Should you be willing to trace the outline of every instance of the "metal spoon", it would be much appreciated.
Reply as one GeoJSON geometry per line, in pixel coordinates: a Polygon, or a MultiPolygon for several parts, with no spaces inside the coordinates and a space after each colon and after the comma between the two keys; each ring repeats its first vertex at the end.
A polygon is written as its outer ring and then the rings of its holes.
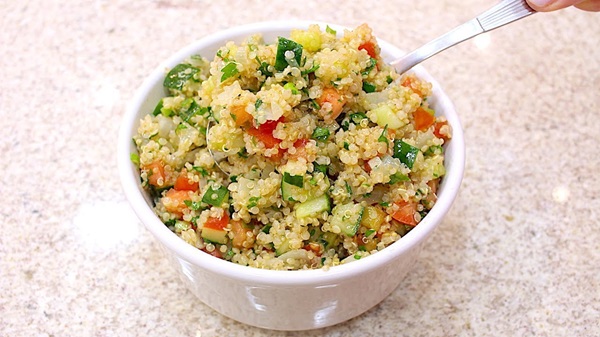
{"type": "MultiPolygon", "coordinates": [[[[398,72],[402,74],[421,62],[446,49],[476,36],[482,33],[490,31],[530,15],[536,13],[527,3],[525,0],[503,0],[478,16],[457,27],[449,32],[433,40],[399,59],[395,60],[390,63],[398,72]]],[[[226,157],[226,155],[220,155],[216,156],[209,144],[209,131],[211,122],[209,121],[206,132],[207,147],[210,154],[213,158],[217,167],[225,174],[230,175],[218,163],[226,157]]]]}
{"type": "Polygon", "coordinates": [[[503,0],[475,18],[459,26],[447,33],[435,39],[397,60],[390,62],[399,73],[404,73],[416,65],[434,55],[446,49],[476,36],[482,33],[490,31],[530,15],[536,13],[527,3],[525,0],[503,0]]]}

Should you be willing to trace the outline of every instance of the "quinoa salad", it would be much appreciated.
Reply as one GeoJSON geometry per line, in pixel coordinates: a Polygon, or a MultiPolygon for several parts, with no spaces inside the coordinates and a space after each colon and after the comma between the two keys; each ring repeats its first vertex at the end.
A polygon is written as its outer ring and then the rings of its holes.
{"type": "Polygon", "coordinates": [[[344,32],[312,25],[306,30],[292,30],[289,36],[266,42],[260,35],[249,36],[241,45],[229,41],[214,55],[191,55],[183,62],[165,72],[164,87],[168,94],[142,119],[133,140],[138,150],[130,158],[139,168],[141,184],[154,199],[154,211],[164,224],[189,244],[215,257],[250,267],[280,270],[327,268],[366,257],[394,243],[420,223],[435,204],[438,185],[445,173],[443,145],[451,139],[451,127],[443,116],[437,116],[428,102],[433,86],[411,74],[399,74],[383,61],[377,41],[367,24],[344,32]]]}

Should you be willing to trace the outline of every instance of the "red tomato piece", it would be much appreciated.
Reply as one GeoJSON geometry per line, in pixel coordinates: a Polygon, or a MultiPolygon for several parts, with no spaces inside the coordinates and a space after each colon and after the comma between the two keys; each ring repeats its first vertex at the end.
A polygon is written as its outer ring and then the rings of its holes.
{"type": "Polygon", "coordinates": [[[402,201],[402,202],[395,203],[399,206],[399,209],[391,216],[396,220],[404,224],[416,227],[417,223],[414,216],[417,211],[417,204],[412,202],[406,202],[402,201]]]}
{"type": "Polygon", "coordinates": [[[222,231],[226,228],[229,222],[229,217],[227,213],[224,213],[222,217],[220,218],[213,217],[209,217],[205,223],[204,224],[204,228],[209,228],[222,231]]]}
{"type": "Polygon", "coordinates": [[[188,179],[187,171],[185,169],[183,170],[182,170],[176,181],[174,185],[174,189],[180,191],[197,191],[199,188],[199,183],[188,179]]]}

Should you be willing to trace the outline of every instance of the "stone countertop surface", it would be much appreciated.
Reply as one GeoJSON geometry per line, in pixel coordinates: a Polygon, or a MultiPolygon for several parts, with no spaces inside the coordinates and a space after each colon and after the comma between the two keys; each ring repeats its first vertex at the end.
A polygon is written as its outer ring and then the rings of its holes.
{"type": "Polygon", "coordinates": [[[165,58],[194,40],[231,26],[273,19],[326,21],[351,27],[368,22],[378,37],[410,50],[480,13],[495,2],[480,0],[450,1],[197,1],[185,0],[129,1],[123,0],[51,1],[0,1],[0,62],[0,193],[3,198],[0,213],[4,233],[0,237],[0,336],[483,336],[600,336],[600,97],[600,15],[571,9],[534,16],[466,42],[423,63],[453,99],[464,127],[467,153],[465,175],[460,194],[448,216],[427,243],[414,269],[390,296],[365,314],[339,325],[320,330],[283,333],[246,326],[218,314],[192,296],[159,252],[158,245],[135,217],[122,192],[116,166],[117,133],[124,110],[142,80],[165,58]]]}

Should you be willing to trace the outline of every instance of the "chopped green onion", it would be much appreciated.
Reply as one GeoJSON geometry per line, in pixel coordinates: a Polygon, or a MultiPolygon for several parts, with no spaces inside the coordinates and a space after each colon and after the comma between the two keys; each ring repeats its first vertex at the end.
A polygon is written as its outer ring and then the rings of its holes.
{"type": "Polygon", "coordinates": [[[237,67],[237,63],[233,62],[229,62],[220,70],[222,71],[222,75],[220,81],[222,82],[229,78],[233,77],[239,73],[239,71],[237,67]]]}
{"type": "Polygon", "coordinates": [[[399,159],[403,163],[411,170],[419,152],[419,149],[399,139],[394,141],[394,146],[393,157],[399,159]]]}
{"type": "Polygon", "coordinates": [[[163,82],[164,87],[169,89],[173,89],[182,90],[183,86],[188,80],[192,79],[195,74],[199,72],[199,69],[194,67],[189,64],[185,64],[181,63],[183,64],[179,64],[169,71],[163,82]]]}
{"type": "Polygon", "coordinates": [[[202,202],[209,204],[213,206],[219,207],[225,202],[228,197],[229,193],[227,187],[221,186],[216,189],[215,190],[211,185],[205,193],[202,198],[202,202]]]}
{"type": "Polygon", "coordinates": [[[303,176],[299,175],[291,175],[287,172],[284,172],[283,179],[284,182],[301,188],[303,187],[303,176]]]}
{"type": "Polygon", "coordinates": [[[312,99],[310,100],[312,107],[316,110],[320,110],[320,105],[315,101],[317,100],[312,99]]]}
{"type": "Polygon", "coordinates": [[[281,37],[279,37],[276,55],[275,69],[278,71],[282,71],[289,65],[296,67],[298,67],[302,57],[302,53],[303,49],[301,45],[294,41],[281,37]],[[291,52],[293,56],[289,58],[290,54],[286,52],[291,52]],[[286,53],[288,54],[286,58],[286,53]]]}
{"type": "Polygon", "coordinates": [[[330,131],[328,128],[324,127],[316,127],[313,132],[311,137],[314,139],[322,141],[324,141],[328,139],[330,135],[330,131]]]}

